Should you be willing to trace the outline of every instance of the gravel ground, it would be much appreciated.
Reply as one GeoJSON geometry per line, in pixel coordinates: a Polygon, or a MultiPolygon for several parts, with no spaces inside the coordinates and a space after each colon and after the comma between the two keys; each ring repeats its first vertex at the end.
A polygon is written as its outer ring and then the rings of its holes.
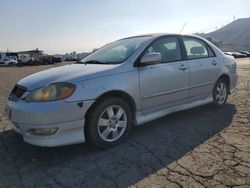
{"type": "Polygon", "coordinates": [[[10,124],[4,112],[4,95],[9,93],[16,81],[29,74],[52,67],[61,65],[54,65],[16,68],[0,67],[0,167],[0,187],[109,187],[209,187],[240,187],[245,188],[250,187],[250,58],[237,60],[239,77],[238,88],[229,98],[228,103],[222,108],[216,109],[209,105],[172,114],[163,118],[133,129],[127,141],[113,148],[106,150],[98,150],[87,145],[83,144],[53,148],[45,148],[37,147],[24,143],[21,137],[10,129],[10,124]]]}

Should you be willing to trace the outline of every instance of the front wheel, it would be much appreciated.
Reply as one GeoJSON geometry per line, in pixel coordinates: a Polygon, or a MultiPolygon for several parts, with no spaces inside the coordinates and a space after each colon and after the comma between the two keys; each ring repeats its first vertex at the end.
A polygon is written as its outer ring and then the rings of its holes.
{"type": "Polygon", "coordinates": [[[227,82],[223,79],[221,79],[217,81],[213,90],[213,103],[216,107],[220,107],[224,105],[226,103],[228,96],[229,91],[228,90],[228,86],[227,82]]]}
{"type": "Polygon", "coordinates": [[[107,98],[98,103],[89,113],[87,119],[86,130],[85,134],[87,138],[87,141],[89,141],[96,146],[100,148],[108,148],[113,146],[119,143],[124,139],[125,139],[129,132],[131,127],[132,121],[132,114],[131,110],[129,106],[125,101],[121,99],[116,97],[117,98],[107,98]]]}

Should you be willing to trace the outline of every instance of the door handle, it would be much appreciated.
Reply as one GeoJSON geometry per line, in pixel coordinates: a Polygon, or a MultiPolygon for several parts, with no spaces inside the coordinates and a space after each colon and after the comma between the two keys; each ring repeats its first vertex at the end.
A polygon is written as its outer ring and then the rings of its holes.
{"type": "Polygon", "coordinates": [[[184,71],[185,70],[189,67],[188,66],[184,64],[181,64],[179,67],[179,69],[184,71]]]}
{"type": "Polygon", "coordinates": [[[217,63],[214,59],[211,64],[213,65],[217,65],[218,63],[218,61],[217,63]]]}

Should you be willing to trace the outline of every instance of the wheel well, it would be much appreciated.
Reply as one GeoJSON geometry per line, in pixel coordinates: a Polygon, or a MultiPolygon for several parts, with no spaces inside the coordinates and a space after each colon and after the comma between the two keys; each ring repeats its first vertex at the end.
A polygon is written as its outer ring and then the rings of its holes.
{"type": "Polygon", "coordinates": [[[218,80],[222,79],[226,81],[228,89],[229,94],[228,92],[229,95],[230,93],[230,77],[227,75],[224,74],[220,76],[218,80]]]}
{"type": "Polygon", "coordinates": [[[92,110],[93,110],[95,106],[99,104],[100,102],[106,98],[113,97],[118,97],[125,101],[129,106],[132,112],[133,120],[134,121],[135,119],[136,105],[132,97],[128,94],[122,91],[112,91],[105,93],[98,97],[92,106],[90,107],[85,115],[85,119],[87,119],[88,116],[91,111],[92,110]]]}

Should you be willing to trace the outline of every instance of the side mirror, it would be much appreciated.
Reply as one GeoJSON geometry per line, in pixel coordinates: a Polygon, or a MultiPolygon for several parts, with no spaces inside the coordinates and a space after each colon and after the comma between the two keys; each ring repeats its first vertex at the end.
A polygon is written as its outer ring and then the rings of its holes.
{"type": "Polygon", "coordinates": [[[161,54],[157,52],[153,52],[155,53],[150,53],[146,54],[142,57],[140,62],[142,65],[155,64],[160,63],[161,61],[161,54]]]}

